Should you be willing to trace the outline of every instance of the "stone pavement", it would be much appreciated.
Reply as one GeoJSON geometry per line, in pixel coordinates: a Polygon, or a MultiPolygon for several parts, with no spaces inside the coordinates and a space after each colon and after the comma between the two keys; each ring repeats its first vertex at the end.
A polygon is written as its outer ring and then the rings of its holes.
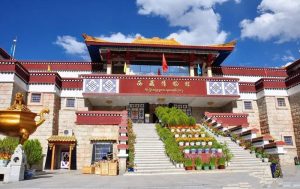
{"type": "Polygon", "coordinates": [[[15,183],[3,184],[5,183],[0,183],[0,188],[6,189],[17,188],[88,188],[111,189],[170,189],[180,189],[184,188],[191,189],[240,189],[253,188],[257,189],[262,188],[300,188],[300,175],[298,174],[300,169],[298,168],[289,173],[287,178],[279,179],[274,179],[274,182],[270,185],[262,184],[259,178],[251,176],[246,172],[218,171],[219,170],[213,171],[191,172],[183,174],[171,174],[149,175],[114,176],[108,176],[90,175],[82,174],[78,171],[59,170],[51,172],[49,171],[43,173],[30,180],[27,180],[15,183]]]}

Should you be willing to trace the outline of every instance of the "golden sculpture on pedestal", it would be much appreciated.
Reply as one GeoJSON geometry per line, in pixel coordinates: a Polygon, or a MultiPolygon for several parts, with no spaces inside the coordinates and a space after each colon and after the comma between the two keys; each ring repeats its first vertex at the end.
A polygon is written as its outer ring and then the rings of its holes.
{"type": "Polygon", "coordinates": [[[23,94],[19,92],[15,94],[15,99],[13,105],[6,110],[0,110],[0,133],[5,135],[8,136],[15,137],[19,137],[19,141],[21,145],[22,144],[29,138],[29,135],[36,131],[37,127],[41,125],[45,120],[44,114],[49,113],[49,109],[45,108],[38,114],[31,112],[25,104],[23,98],[23,94]],[[37,116],[39,117],[39,121],[34,121],[37,116]]]}

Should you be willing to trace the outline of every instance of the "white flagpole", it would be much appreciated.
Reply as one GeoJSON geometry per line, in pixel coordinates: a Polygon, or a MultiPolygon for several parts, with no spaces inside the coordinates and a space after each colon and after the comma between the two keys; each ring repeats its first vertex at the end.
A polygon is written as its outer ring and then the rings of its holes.
{"type": "Polygon", "coordinates": [[[15,55],[16,46],[17,40],[17,36],[13,41],[12,47],[11,58],[12,59],[14,59],[15,55]]]}

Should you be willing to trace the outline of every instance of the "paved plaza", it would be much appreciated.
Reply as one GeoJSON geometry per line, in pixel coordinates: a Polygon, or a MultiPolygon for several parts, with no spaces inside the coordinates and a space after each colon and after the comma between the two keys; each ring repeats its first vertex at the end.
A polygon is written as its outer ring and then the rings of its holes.
{"type": "Polygon", "coordinates": [[[2,183],[0,184],[0,188],[10,189],[11,188],[92,188],[115,189],[135,189],[139,188],[148,189],[152,189],[157,188],[162,189],[166,189],[170,188],[175,189],[183,188],[194,189],[203,188],[207,189],[218,188],[230,189],[247,188],[300,188],[300,180],[299,169],[295,169],[288,174],[288,177],[280,179],[270,179],[267,183],[245,172],[240,172],[218,171],[220,170],[205,172],[192,172],[181,174],[155,175],[135,175],[113,176],[85,175],[77,171],[66,171],[66,170],[50,172],[45,172],[37,176],[33,179],[19,182],[6,184],[2,183]]]}

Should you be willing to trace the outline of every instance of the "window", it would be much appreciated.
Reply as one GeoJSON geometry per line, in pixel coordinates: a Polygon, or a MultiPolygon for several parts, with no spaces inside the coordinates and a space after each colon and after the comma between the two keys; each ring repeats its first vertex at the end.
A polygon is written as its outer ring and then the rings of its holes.
{"type": "Polygon", "coordinates": [[[285,99],[286,98],[277,98],[277,103],[278,107],[285,107],[286,106],[285,99]]]}
{"type": "Polygon", "coordinates": [[[75,107],[75,99],[73,98],[67,98],[66,101],[66,107],[75,107]]]}
{"type": "Polygon", "coordinates": [[[31,96],[31,102],[38,103],[40,103],[41,99],[41,94],[39,93],[32,93],[31,96]]]}
{"type": "Polygon", "coordinates": [[[113,144],[110,142],[101,142],[97,143],[94,143],[93,146],[92,163],[102,160],[107,158],[107,154],[113,152],[113,144]]]}
{"type": "Polygon", "coordinates": [[[293,145],[292,136],[284,136],[284,141],[286,144],[287,145],[293,145]]]}
{"type": "Polygon", "coordinates": [[[253,109],[252,106],[252,102],[250,101],[244,101],[244,109],[247,110],[252,110],[253,109]]]}

